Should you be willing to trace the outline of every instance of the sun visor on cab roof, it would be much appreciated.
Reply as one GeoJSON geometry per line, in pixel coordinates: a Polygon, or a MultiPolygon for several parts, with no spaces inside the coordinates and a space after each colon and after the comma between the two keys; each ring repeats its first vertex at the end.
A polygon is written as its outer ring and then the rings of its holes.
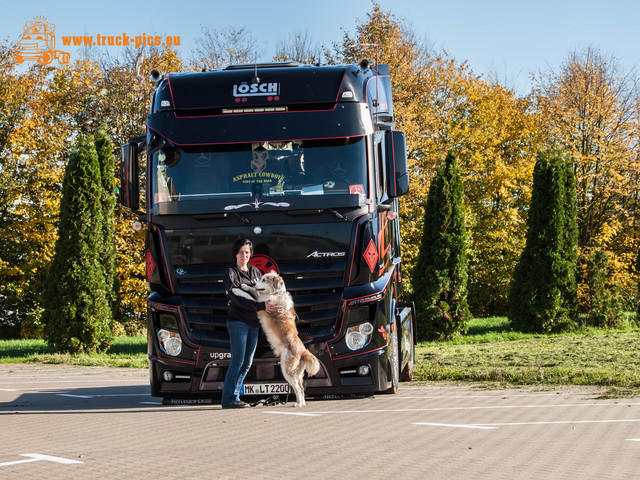
{"type": "MultiPolygon", "coordinates": [[[[260,68],[256,69],[252,68],[191,73],[169,73],[166,83],[161,88],[155,102],[154,111],[169,110],[207,110],[223,108],[252,107],[259,106],[272,107],[297,105],[330,104],[338,101],[346,77],[347,65],[332,67],[299,66],[280,68],[260,68]]],[[[354,92],[354,98],[350,101],[357,101],[358,92],[354,92]]]]}

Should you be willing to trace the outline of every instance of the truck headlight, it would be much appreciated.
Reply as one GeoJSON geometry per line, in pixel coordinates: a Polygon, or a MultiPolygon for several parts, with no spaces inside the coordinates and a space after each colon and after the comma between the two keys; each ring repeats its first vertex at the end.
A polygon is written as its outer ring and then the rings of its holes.
{"type": "Polygon", "coordinates": [[[162,350],[169,355],[174,356],[179,355],[182,349],[182,341],[180,335],[176,332],[172,332],[161,328],[158,332],[158,339],[162,350]]]}
{"type": "Polygon", "coordinates": [[[374,329],[372,323],[366,322],[355,326],[348,327],[346,335],[346,344],[349,349],[354,351],[362,348],[366,346],[370,343],[374,329]]]}

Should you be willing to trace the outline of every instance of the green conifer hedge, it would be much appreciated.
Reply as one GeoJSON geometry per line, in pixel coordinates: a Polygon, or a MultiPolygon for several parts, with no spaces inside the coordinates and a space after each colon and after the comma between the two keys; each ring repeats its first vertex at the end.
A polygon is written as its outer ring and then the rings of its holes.
{"type": "Polygon", "coordinates": [[[86,352],[105,351],[113,342],[112,321],[108,290],[102,265],[103,241],[102,185],[99,161],[92,138],[83,138],[70,156],[65,172],[58,230],[58,237],[43,294],[43,334],[48,343],[59,352],[86,352]]]}
{"type": "Polygon", "coordinates": [[[570,329],[577,324],[577,283],[576,279],[577,247],[577,221],[575,183],[572,164],[564,159],[559,152],[546,153],[540,152],[534,169],[532,195],[527,225],[526,245],[515,269],[509,296],[509,317],[515,330],[543,333],[570,329]]]}
{"type": "Polygon", "coordinates": [[[102,212],[102,246],[100,256],[100,260],[104,273],[108,299],[114,319],[117,314],[119,285],[117,279],[117,259],[115,243],[115,209],[116,205],[115,186],[115,163],[113,155],[111,142],[105,131],[100,129],[95,136],[95,145],[99,161],[102,190],[102,197],[101,202],[102,212]]]}
{"type": "Polygon", "coordinates": [[[419,340],[442,340],[451,338],[460,333],[466,332],[469,313],[467,301],[467,267],[465,219],[462,182],[460,172],[455,155],[450,152],[438,170],[436,176],[431,183],[425,208],[423,233],[420,249],[412,276],[413,296],[417,312],[417,332],[419,340]]]}

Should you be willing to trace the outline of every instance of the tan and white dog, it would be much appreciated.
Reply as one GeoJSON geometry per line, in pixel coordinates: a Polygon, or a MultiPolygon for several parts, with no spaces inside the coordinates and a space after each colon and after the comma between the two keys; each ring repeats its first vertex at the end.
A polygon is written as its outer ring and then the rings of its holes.
{"type": "Polygon", "coordinates": [[[295,322],[296,316],[294,305],[291,295],[287,292],[283,279],[274,272],[268,272],[258,281],[254,287],[242,284],[242,289],[236,288],[231,289],[236,295],[260,302],[268,301],[276,307],[276,312],[271,314],[264,310],[258,311],[258,317],[261,325],[266,334],[267,339],[275,355],[280,357],[281,367],[284,377],[290,385],[296,395],[296,408],[306,405],[303,384],[303,378],[305,370],[311,375],[315,375],[320,369],[319,361],[304,345],[299,337],[295,322]]]}

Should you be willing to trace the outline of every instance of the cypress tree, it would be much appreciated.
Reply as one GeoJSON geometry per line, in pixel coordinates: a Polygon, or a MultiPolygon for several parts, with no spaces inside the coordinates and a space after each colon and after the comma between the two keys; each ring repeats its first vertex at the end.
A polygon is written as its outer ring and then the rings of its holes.
{"type": "Polygon", "coordinates": [[[438,170],[436,176],[431,183],[425,208],[423,234],[419,253],[412,276],[413,294],[417,312],[417,322],[418,338],[422,340],[437,340],[448,339],[466,331],[469,312],[467,301],[467,268],[465,219],[463,197],[463,184],[455,155],[450,151],[438,170]]]}
{"type": "Polygon", "coordinates": [[[117,279],[117,272],[115,238],[115,208],[116,204],[115,189],[115,165],[111,142],[105,131],[100,129],[95,136],[95,145],[98,157],[102,190],[101,200],[102,228],[102,247],[100,257],[100,262],[104,272],[107,296],[112,312],[112,318],[115,318],[117,311],[119,285],[117,279]]]}
{"type": "Polygon", "coordinates": [[[540,152],[534,170],[532,195],[527,224],[526,244],[514,273],[509,298],[509,316],[514,329],[540,333],[566,330],[575,324],[577,301],[576,265],[577,259],[577,239],[575,185],[572,166],[557,152],[551,154],[540,152]]]}
{"type": "Polygon", "coordinates": [[[555,162],[559,163],[558,170],[564,169],[564,196],[563,201],[564,213],[561,219],[563,223],[563,236],[560,250],[561,260],[561,268],[558,274],[558,279],[566,308],[571,319],[571,324],[577,323],[578,299],[578,272],[577,268],[578,256],[577,196],[573,161],[564,159],[560,154],[555,154],[555,162]]]}
{"type": "MultiPolygon", "coordinates": [[[[636,316],[636,322],[640,324],[640,282],[639,280],[637,287],[637,295],[636,316]]],[[[636,260],[636,274],[640,273],[640,249],[636,260]]]]}
{"type": "Polygon", "coordinates": [[[590,256],[587,266],[586,278],[587,290],[587,324],[598,327],[616,327],[621,325],[621,306],[615,290],[608,287],[607,283],[608,273],[608,258],[605,250],[599,249],[590,256]]]}
{"type": "Polygon", "coordinates": [[[70,156],[64,175],[58,235],[43,294],[43,331],[45,338],[52,347],[61,352],[93,352],[106,350],[112,342],[111,315],[108,301],[104,272],[101,266],[102,236],[102,188],[100,178],[100,168],[93,139],[83,138],[70,156]]]}

